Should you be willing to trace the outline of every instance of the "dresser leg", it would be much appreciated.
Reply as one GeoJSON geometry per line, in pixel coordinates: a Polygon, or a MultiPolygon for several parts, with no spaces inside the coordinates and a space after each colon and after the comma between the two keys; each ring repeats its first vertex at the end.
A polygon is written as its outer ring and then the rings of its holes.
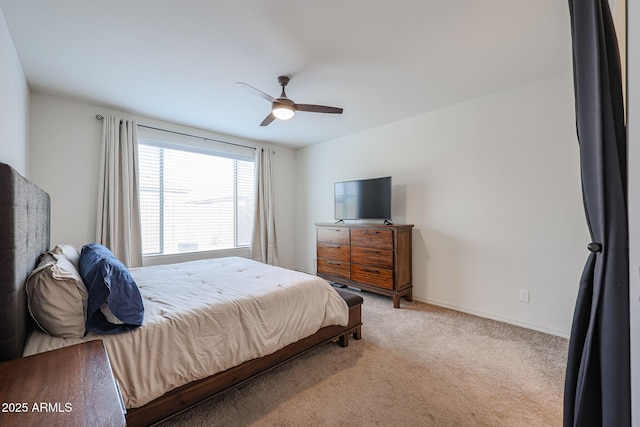
{"type": "Polygon", "coordinates": [[[394,293],[396,294],[393,294],[393,304],[394,308],[400,308],[400,296],[398,293],[394,293]]]}
{"type": "Polygon", "coordinates": [[[411,302],[412,300],[413,302],[413,292],[411,287],[409,290],[409,291],[405,297],[407,301],[411,302]]]}

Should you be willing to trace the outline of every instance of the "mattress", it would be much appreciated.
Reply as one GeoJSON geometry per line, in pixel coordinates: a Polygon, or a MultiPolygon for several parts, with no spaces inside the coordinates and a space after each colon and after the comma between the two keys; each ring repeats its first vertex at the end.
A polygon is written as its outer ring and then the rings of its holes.
{"type": "Polygon", "coordinates": [[[119,382],[126,408],[137,408],[177,387],[222,371],[252,359],[270,354],[329,325],[347,326],[348,320],[348,306],[332,286],[322,279],[312,275],[267,265],[243,258],[230,257],[131,269],[130,271],[140,290],[145,310],[144,326],[130,332],[113,335],[101,335],[90,333],[80,339],[65,339],[50,336],[39,330],[34,330],[28,338],[24,352],[25,356],[91,340],[102,339],[107,349],[114,375],[119,382]]]}

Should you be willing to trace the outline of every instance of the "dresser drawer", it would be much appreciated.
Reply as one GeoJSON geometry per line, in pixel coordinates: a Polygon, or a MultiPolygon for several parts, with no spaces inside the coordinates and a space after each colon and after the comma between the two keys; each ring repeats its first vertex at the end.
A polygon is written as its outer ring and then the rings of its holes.
{"type": "Polygon", "coordinates": [[[371,228],[354,228],[351,232],[351,244],[354,246],[370,248],[387,249],[393,249],[393,234],[392,230],[371,228]]]}
{"type": "Polygon", "coordinates": [[[358,264],[378,267],[388,269],[393,269],[393,251],[388,249],[381,249],[358,247],[353,246],[351,252],[351,262],[354,264],[358,264]]]}
{"type": "Polygon", "coordinates": [[[317,227],[317,241],[321,242],[339,244],[343,244],[348,245],[350,241],[349,234],[349,228],[333,227],[317,227]]]}
{"type": "Polygon", "coordinates": [[[351,264],[351,281],[371,285],[387,289],[393,289],[393,271],[388,269],[366,266],[355,265],[351,264]]]}
{"type": "Polygon", "coordinates": [[[318,274],[322,274],[338,278],[342,278],[348,280],[350,279],[350,263],[341,261],[323,259],[319,257],[318,262],[317,270],[318,274]]]}
{"type": "Polygon", "coordinates": [[[329,259],[349,262],[350,258],[350,249],[349,245],[330,243],[317,243],[317,257],[329,259]]]}

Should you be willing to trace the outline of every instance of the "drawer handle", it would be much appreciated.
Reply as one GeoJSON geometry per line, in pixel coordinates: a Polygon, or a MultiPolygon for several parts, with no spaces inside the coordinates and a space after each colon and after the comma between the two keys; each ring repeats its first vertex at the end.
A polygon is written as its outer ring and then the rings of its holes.
{"type": "Polygon", "coordinates": [[[380,271],[378,270],[371,269],[365,268],[364,267],[363,271],[370,273],[380,274],[380,271]]]}
{"type": "Polygon", "coordinates": [[[333,248],[339,249],[342,246],[335,244],[329,244],[328,247],[333,248]]]}
{"type": "Polygon", "coordinates": [[[378,252],[380,251],[374,250],[363,249],[362,252],[365,253],[373,253],[377,254],[381,252],[378,252]]]}
{"type": "Polygon", "coordinates": [[[338,266],[342,264],[340,262],[332,261],[327,261],[327,264],[334,265],[338,265],[338,266]]]}

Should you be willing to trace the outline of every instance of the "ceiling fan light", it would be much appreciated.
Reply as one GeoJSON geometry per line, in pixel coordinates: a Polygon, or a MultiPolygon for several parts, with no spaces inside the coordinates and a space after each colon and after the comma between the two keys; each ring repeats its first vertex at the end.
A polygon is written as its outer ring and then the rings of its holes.
{"type": "Polygon", "coordinates": [[[294,110],[292,107],[285,105],[281,105],[274,107],[272,110],[273,115],[277,118],[281,120],[286,120],[291,119],[294,115],[294,110]]]}

